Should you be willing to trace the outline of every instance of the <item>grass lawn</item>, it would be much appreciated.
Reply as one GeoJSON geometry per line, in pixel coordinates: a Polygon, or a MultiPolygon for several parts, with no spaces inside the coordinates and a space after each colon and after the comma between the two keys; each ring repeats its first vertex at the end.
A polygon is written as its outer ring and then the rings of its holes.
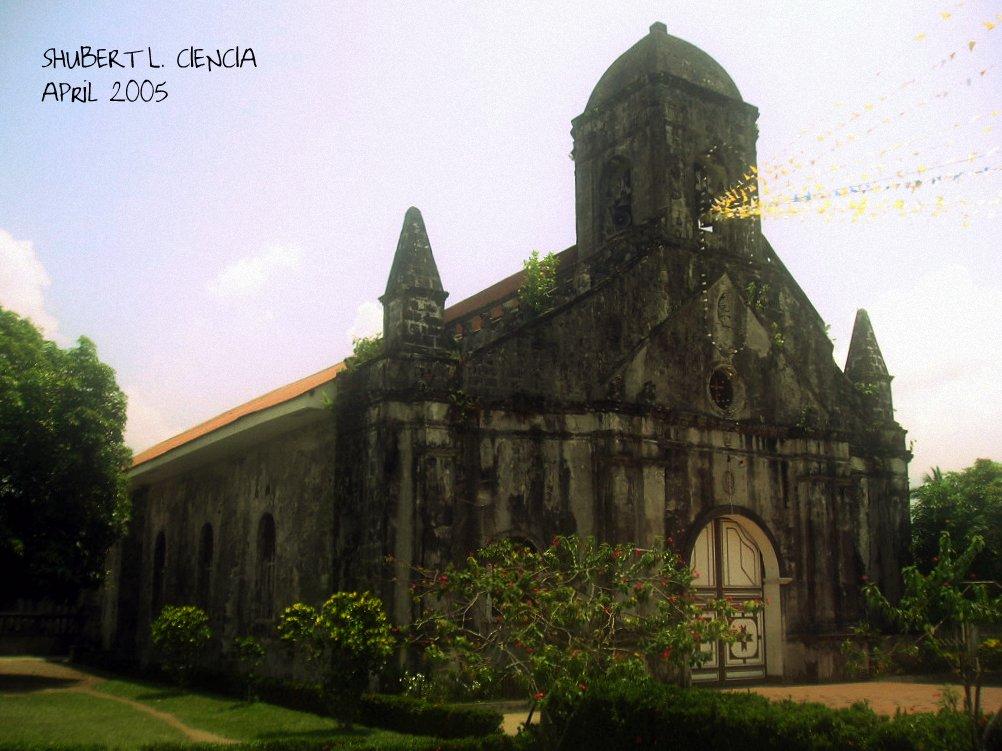
{"type": "Polygon", "coordinates": [[[333,719],[260,702],[249,703],[232,698],[196,692],[182,692],[171,687],[114,679],[96,685],[98,691],[128,698],[173,715],[189,726],[240,741],[271,740],[281,738],[354,738],[375,741],[401,740],[410,737],[393,732],[356,726],[350,731],[344,729],[339,722],[333,719]]]}
{"type": "Polygon", "coordinates": [[[100,743],[119,748],[134,748],[142,744],[164,741],[183,741],[187,738],[179,731],[124,704],[79,693],[60,691],[0,695],[0,742],[31,743],[100,743]]]}
{"type": "Polygon", "coordinates": [[[391,743],[405,743],[413,749],[434,748],[435,739],[357,726],[349,731],[334,719],[259,702],[250,703],[222,696],[198,692],[184,692],[162,685],[119,679],[93,681],[85,690],[72,690],[73,682],[18,676],[19,680],[7,682],[5,691],[0,692],[0,745],[25,744],[98,744],[115,749],[134,749],[147,744],[168,742],[192,743],[184,730],[143,710],[144,706],[172,716],[191,731],[203,731],[229,740],[249,742],[288,739],[332,740],[334,749],[374,750],[391,743]],[[144,705],[134,707],[120,699],[144,705]]]}

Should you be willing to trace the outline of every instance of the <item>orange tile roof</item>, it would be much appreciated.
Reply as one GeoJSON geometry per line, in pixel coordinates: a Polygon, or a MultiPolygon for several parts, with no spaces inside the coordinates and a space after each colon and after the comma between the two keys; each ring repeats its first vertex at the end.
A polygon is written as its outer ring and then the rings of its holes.
{"type": "MultiPolygon", "coordinates": [[[[321,371],[269,392],[231,409],[137,454],[133,458],[133,468],[163,455],[185,444],[211,433],[244,417],[288,401],[334,379],[346,367],[343,361],[321,371]]],[[[506,298],[515,293],[521,284],[525,271],[519,271],[446,309],[443,316],[445,323],[449,323],[470,313],[506,298]]],[[[577,249],[573,246],[558,254],[561,269],[574,261],[577,249]]]]}
{"type": "Polygon", "coordinates": [[[133,458],[133,468],[194,440],[232,423],[244,417],[288,401],[334,379],[345,367],[344,361],[260,396],[229,410],[137,454],[133,458]]]}
{"type": "MultiPolygon", "coordinates": [[[[514,294],[521,285],[524,277],[524,269],[511,275],[475,294],[447,308],[444,312],[444,323],[450,323],[468,314],[502,300],[514,294]]],[[[576,261],[576,246],[572,246],[557,254],[559,261],[559,268],[563,269],[576,261]]]]}

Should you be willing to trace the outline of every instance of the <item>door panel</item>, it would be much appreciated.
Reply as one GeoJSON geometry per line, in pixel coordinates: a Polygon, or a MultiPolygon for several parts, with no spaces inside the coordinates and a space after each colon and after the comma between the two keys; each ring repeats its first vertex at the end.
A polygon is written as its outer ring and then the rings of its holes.
{"type": "MultiPolygon", "coordinates": [[[[732,519],[724,517],[714,520],[701,531],[692,552],[690,563],[700,575],[694,581],[698,594],[707,599],[729,598],[739,604],[745,600],[762,600],[763,567],[761,554],[757,545],[739,523],[732,519]]],[[[764,678],[765,672],[764,614],[760,611],[754,614],[740,614],[731,619],[732,626],[740,631],[744,638],[731,644],[721,642],[702,644],[699,650],[710,658],[692,672],[693,681],[702,682],[764,678]]]]}

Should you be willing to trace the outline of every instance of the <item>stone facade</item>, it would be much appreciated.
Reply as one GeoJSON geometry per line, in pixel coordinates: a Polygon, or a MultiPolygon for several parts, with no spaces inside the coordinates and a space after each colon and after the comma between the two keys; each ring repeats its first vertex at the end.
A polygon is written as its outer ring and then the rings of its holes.
{"type": "MultiPolygon", "coordinates": [[[[115,551],[104,611],[104,646],[144,656],[151,614],[164,602],[202,602],[225,642],[241,633],[266,633],[278,609],[296,600],[317,602],[334,589],[370,588],[380,593],[395,621],[405,624],[412,616],[407,584],[409,566],[457,560],[482,543],[508,535],[538,547],[560,532],[645,545],[663,537],[685,552],[731,560],[747,554],[747,583],[767,598],[754,665],[764,676],[831,678],[839,673],[838,642],[861,611],[859,584],[867,576],[894,594],[908,550],[908,495],[904,431],[892,418],[890,379],[865,312],[858,315],[845,373],[834,362],[824,323],[763,236],[757,219],[713,221],[706,200],[737,181],[755,161],[756,109],[742,101],[730,77],[709,57],[657,25],[609,68],[573,125],[578,243],[562,253],[552,307],[540,313],[518,304],[519,274],[446,310],[445,295],[420,211],[408,209],[384,297],[384,347],[380,356],[335,373],[291,398],[278,397],[217,429],[205,430],[138,462],[133,472],[135,516],[129,538],[115,551]],[[699,543],[715,519],[729,520],[736,548],[699,543]]],[[[715,678],[740,677],[723,665],[715,678]]]]}

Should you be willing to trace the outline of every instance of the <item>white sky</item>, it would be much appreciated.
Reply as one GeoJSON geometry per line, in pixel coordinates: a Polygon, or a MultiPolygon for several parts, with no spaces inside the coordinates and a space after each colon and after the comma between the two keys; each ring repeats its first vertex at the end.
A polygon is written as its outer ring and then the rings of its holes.
{"type": "MultiPolygon", "coordinates": [[[[351,337],[372,329],[404,212],[412,203],[422,209],[441,274],[453,303],[516,270],[532,249],[560,250],[575,243],[570,126],[604,69],[659,19],[726,67],[746,99],[760,108],[759,163],[816,158],[817,177],[803,182],[829,187],[874,177],[878,162],[902,170],[933,167],[998,145],[1002,28],[989,30],[1002,7],[988,2],[930,2],[286,3],[153,4],[7,2],[0,14],[0,304],[28,315],[64,344],[83,334],[93,338],[130,398],[129,442],[138,450],[269,389],[330,365],[349,353],[351,337]],[[82,45],[128,49],[150,47],[169,66],[159,71],[42,70],[44,49],[82,45]],[[166,79],[169,99],[156,103],[41,104],[45,82],[90,80],[105,100],[113,80],[166,79]],[[208,72],[173,68],[178,49],[252,46],[260,67],[208,72]],[[830,129],[859,135],[849,147],[815,139],[830,129]]],[[[894,382],[897,417],[915,441],[914,480],[934,464],[953,470],[1002,452],[1002,388],[998,379],[1001,267],[998,251],[999,171],[902,194],[906,199],[967,201],[969,220],[958,209],[900,217],[890,209],[827,221],[815,214],[765,221],[764,232],[830,325],[842,363],[856,307],[867,307],[894,382]]],[[[938,172],[1002,164],[998,154],[938,172]]]]}

